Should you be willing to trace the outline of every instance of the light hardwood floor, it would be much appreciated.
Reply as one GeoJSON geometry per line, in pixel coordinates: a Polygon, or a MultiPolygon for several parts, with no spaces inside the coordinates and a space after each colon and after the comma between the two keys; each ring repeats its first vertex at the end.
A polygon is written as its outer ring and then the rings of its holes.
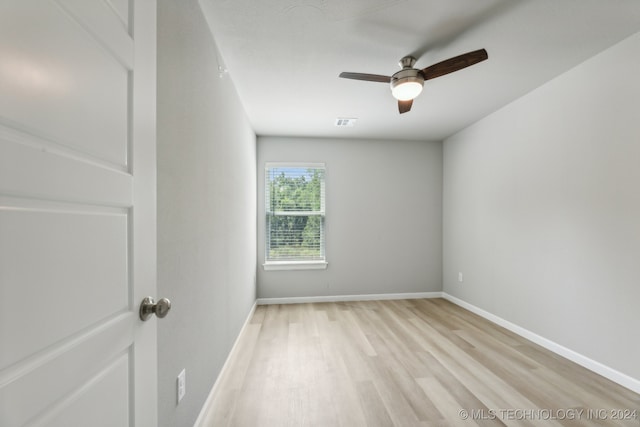
{"type": "Polygon", "coordinates": [[[483,425],[536,426],[640,426],[640,396],[443,299],[346,302],[258,306],[238,343],[234,357],[223,376],[204,418],[204,426],[266,426],[467,426],[483,425]]]}

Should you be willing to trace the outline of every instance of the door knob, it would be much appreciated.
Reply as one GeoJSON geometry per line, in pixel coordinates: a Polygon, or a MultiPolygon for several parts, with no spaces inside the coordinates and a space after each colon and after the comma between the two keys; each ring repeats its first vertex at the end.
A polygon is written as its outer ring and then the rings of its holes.
{"type": "Polygon", "coordinates": [[[159,318],[163,318],[167,315],[171,308],[171,303],[169,299],[165,298],[161,299],[156,303],[152,297],[145,297],[140,306],[139,315],[141,320],[145,321],[148,320],[151,315],[154,314],[159,318]]]}

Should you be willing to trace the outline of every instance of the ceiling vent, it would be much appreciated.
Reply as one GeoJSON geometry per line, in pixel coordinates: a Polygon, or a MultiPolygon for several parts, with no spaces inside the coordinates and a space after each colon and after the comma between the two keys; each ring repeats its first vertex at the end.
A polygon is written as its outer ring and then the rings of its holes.
{"type": "Polygon", "coordinates": [[[357,118],[337,118],[335,122],[335,126],[338,127],[354,127],[356,120],[357,122],[357,118]]]}

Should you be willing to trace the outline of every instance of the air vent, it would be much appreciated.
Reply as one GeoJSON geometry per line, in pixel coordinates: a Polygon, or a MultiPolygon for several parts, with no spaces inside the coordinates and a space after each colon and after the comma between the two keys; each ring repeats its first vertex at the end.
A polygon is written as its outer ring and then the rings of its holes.
{"type": "Polygon", "coordinates": [[[357,122],[357,118],[337,118],[335,122],[335,126],[338,127],[354,127],[356,120],[357,122]]]}

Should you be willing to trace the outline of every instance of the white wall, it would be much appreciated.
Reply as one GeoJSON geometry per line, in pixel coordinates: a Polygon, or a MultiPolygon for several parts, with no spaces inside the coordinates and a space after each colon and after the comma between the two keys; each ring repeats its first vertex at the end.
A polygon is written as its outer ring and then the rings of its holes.
{"type": "Polygon", "coordinates": [[[258,297],[265,298],[404,293],[441,291],[442,250],[441,245],[442,143],[424,142],[258,137],[258,297]],[[326,255],[329,264],[327,270],[287,271],[264,271],[264,163],[273,161],[296,162],[322,162],[326,164],[326,255]]]}
{"type": "Polygon", "coordinates": [[[214,42],[196,0],[158,0],[158,296],[171,298],[173,305],[170,314],[158,323],[159,426],[192,426],[255,300],[256,231],[255,138],[228,75],[220,79],[214,42]],[[187,396],[176,406],[176,376],[186,367],[187,396]]]}
{"type": "Polygon", "coordinates": [[[636,34],[481,121],[444,142],[444,291],[631,377],[640,380],[640,340],[636,337],[640,327],[640,95],[640,34],[636,34]],[[457,272],[464,272],[464,283],[457,282],[457,272]]]}

